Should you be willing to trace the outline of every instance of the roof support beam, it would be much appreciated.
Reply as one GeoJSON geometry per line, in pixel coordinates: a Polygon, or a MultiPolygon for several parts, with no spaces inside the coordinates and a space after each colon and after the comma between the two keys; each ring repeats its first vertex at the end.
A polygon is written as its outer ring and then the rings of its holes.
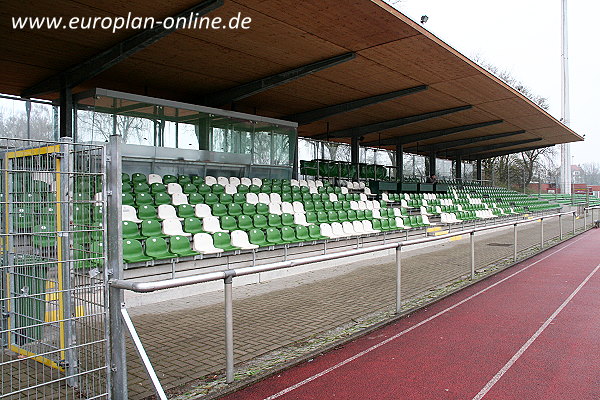
{"type": "Polygon", "coordinates": [[[471,105],[457,107],[411,116],[390,120],[368,125],[339,130],[329,133],[328,135],[324,134],[317,135],[313,137],[319,139],[326,138],[359,137],[371,133],[383,131],[395,128],[401,126],[447,115],[470,109],[474,106],[471,105]]]}
{"type": "MultiPolygon", "coordinates": [[[[454,150],[446,152],[446,156],[451,157],[466,155],[473,155],[477,153],[492,150],[515,146],[523,144],[531,143],[543,140],[543,138],[535,138],[531,139],[528,139],[516,141],[502,143],[490,145],[486,145],[473,147],[454,150]]],[[[518,153],[518,149],[514,151],[518,153]]]]}
{"type": "MultiPolygon", "coordinates": [[[[58,74],[44,80],[21,92],[23,97],[31,97],[59,90],[62,80],[68,87],[72,88],[94,77],[118,63],[152,44],[176,30],[176,25],[169,29],[164,28],[162,24],[142,31],[132,36],[83,62],[72,67],[58,74]]],[[[176,20],[183,18],[192,21],[207,14],[223,5],[224,0],[206,0],[172,17],[176,20]]]]}
{"type": "Polygon", "coordinates": [[[493,152],[485,153],[469,156],[468,155],[467,160],[472,161],[479,161],[485,159],[503,156],[507,155],[512,154],[541,149],[549,147],[555,146],[554,143],[553,145],[533,146],[520,149],[493,152]]]}
{"type": "Polygon", "coordinates": [[[353,52],[343,54],[285,71],[215,93],[204,96],[203,104],[210,106],[217,107],[225,105],[251,96],[267,90],[317,72],[343,63],[354,59],[357,55],[353,52]]]}
{"type": "MultiPolygon", "coordinates": [[[[427,145],[422,146],[422,147],[435,149],[437,151],[441,151],[456,147],[462,146],[478,142],[481,142],[491,140],[518,135],[527,132],[524,130],[518,130],[520,131],[509,132],[476,137],[456,140],[436,143],[435,144],[427,145]]],[[[412,146],[406,150],[410,152],[417,150],[417,146],[412,146]]]]}
{"type": "Polygon", "coordinates": [[[413,87],[373,96],[317,109],[284,117],[281,119],[298,122],[299,125],[304,125],[330,117],[335,115],[352,111],[368,106],[373,105],[423,91],[428,89],[428,85],[422,85],[413,87]]]}
{"type": "Polygon", "coordinates": [[[421,140],[426,140],[449,135],[461,132],[498,124],[505,122],[502,120],[493,120],[495,121],[490,121],[472,124],[439,130],[419,133],[381,140],[381,142],[375,141],[367,143],[363,143],[363,145],[368,145],[375,146],[380,144],[384,145],[405,144],[417,142],[421,140]]]}

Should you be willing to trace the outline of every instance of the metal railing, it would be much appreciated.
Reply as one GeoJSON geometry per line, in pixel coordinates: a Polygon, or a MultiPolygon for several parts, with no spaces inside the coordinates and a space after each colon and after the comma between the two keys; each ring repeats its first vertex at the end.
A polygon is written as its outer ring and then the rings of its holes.
{"type": "MultiPolygon", "coordinates": [[[[409,246],[438,241],[462,235],[470,235],[470,279],[474,280],[476,276],[475,257],[475,241],[476,233],[514,226],[514,251],[512,260],[515,264],[518,260],[517,248],[518,240],[518,226],[540,222],[540,243],[539,252],[544,251],[544,221],[553,218],[558,218],[560,226],[559,241],[563,240],[562,218],[571,215],[573,219],[572,237],[576,234],[575,222],[577,218],[577,211],[571,211],[540,216],[529,220],[514,221],[457,231],[438,236],[413,239],[316,256],[261,265],[245,267],[178,278],[151,282],[140,282],[115,279],[109,281],[111,289],[128,290],[140,293],[146,293],[164,289],[175,288],[213,281],[224,280],[225,321],[226,383],[232,383],[234,379],[233,309],[232,302],[232,282],[234,277],[240,277],[270,271],[278,270],[348,257],[395,249],[396,279],[395,310],[398,315],[402,308],[401,282],[402,268],[402,249],[409,246]]],[[[123,304],[121,311],[124,322],[132,337],[137,350],[148,373],[159,398],[166,399],[165,394],[126,309],[123,304]]],[[[584,224],[583,233],[587,228],[587,211],[591,209],[593,222],[594,210],[600,207],[584,209],[584,224]]]]}

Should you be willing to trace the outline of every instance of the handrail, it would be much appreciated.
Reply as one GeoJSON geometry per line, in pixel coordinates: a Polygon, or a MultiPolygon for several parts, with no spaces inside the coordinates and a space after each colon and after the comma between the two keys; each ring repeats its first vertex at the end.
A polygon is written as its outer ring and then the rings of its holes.
{"type": "MultiPolygon", "coordinates": [[[[407,240],[379,245],[286,261],[201,274],[191,276],[151,282],[139,282],[120,279],[113,279],[108,282],[111,288],[116,291],[127,290],[142,293],[152,292],[157,290],[180,287],[212,281],[223,280],[224,284],[225,316],[225,344],[226,372],[225,377],[226,383],[232,383],[234,379],[233,311],[232,280],[236,277],[277,270],[303,265],[370,253],[378,251],[395,249],[396,267],[396,312],[400,313],[402,309],[401,286],[401,259],[402,247],[432,242],[462,235],[470,235],[471,279],[475,279],[476,274],[475,265],[475,233],[495,229],[514,226],[514,251],[513,260],[517,263],[517,226],[540,221],[540,250],[544,249],[544,219],[559,217],[560,232],[559,239],[563,239],[563,232],[561,217],[565,215],[573,215],[573,237],[576,231],[575,226],[577,211],[564,212],[537,216],[531,219],[514,221],[453,232],[438,236],[407,240]]],[[[165,394],[135,329],[129,318],[125,305],[121,303],[121,315],[134,341],[135,346],[152,383],[155,388],[158,398],[166,400],[165,394]]],[[[592,220],[594,209],[600,209],[600,206],[584,208],[584,232],[587,225],[587,210],[592,210],[592,220]]]]}
{"type": "Polygon", "coordinates": [[[241,276],[282,269],[319,262],[331,260],[374,252],[436,241],[458,236],[499,228],[536,222],[537,220],[565,215],[575,214],[574,210],[569,212],[544,215],[531,220],[515,221],[452,232],[444,235],[408,240],[381,245],[372,246],[322,255],[287,261],[215,272],[206,273],[185,277],[149,282],[139,282],[117,279],[110,280],[109,283],[112,287],[142,293],[146,293],[164,289],[172,288],[225,279],[231,277],[241,276]]]}

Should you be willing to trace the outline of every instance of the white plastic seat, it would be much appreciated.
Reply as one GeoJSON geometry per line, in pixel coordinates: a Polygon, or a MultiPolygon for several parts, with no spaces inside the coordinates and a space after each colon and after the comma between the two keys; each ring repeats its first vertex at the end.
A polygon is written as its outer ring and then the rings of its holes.
{"type": "Polygon", "coordinates": [[[434,225],[434,224],[430,222],[427,215],[422,215],[422,219],[424,224],[427,225],[434,225]]]}
{"type": "Polygon", "coordinates": [[[247,193],[246,196],[246,202],[250,204],[255,204],[259,203],[259,199],[257,194],[255,193],[247,193]]]}
{"type": "Polygon", "coordinates": [[[305,214],[304,204],[298,201],[295,201],[292,203],[293,207],[294,213],[300,213],[305,214]]]}
{"type": "Polygon", "coordinates": [[[270,196],[270,202],[273,203],[277,203],[281,204],[282,200],[281,201],[281,197],[279,193],[270,193],[269,198],[270,196]]]}
{"type": "Polygon", "coordinates": [[[162,230],[163,234],[171,236],[191,236],[191,233],[185,232],[184,231],[180,220],[176,219],[165,219],[162,223],[162,230]]]}
{"type": "Polygon", "coordinates": [[[181,185],[177,183],[169,183],[167,186],[167,190],[168,194],[172,195],[175,193],[183,193],[181,185]]]}
{"type": "Polygon", "coordinates": [[[236,177],[230,177],[229,180],[229,184],[234,186],[235,187],[236,187],[241,184],[241,182],[240,178],[236,177]]]}
{"type": "Polygon", "coordinates": [[[333,222],[332,224],[331,222],[332,233],[338,237],[344,237],[351,236],[345,232],[341,223],[337,222],[333,222]]]}
{"type": "Polygon", "coordinates": [[[252,185],[252,181],[251,179],[246,177],[242,177],[240,180],[240,183],[244,185],[248,186],[252,185]]]}
{"type": "Polygon", "coordinates": [[[372,193],[369,187],[365,187],[363,191],[366,196],[371,196],[372,194],[372,193]]]}
{"type": "Polygon", "coordinates": [[[269,213],[272,214],[280,215],[282,214],[281,205],[280,203],[271,203],[267,206],[269,206],[269,213]]]}
{"type": "Polygon", "coordinates": [[[290,186],[299,186],[299,181],[295,179],[291,179],[290,182],[290,186]]]}
{"type": "Polygon", "coordinates": [[[392,202],[389,198],[388,193],[384,192],[381,197],[383,201],[388,202],[392,202]]]}
{"type": "Polygon", "coordinates": [[[349,181],[347,181],[346,184],[346,188],[351,190],[355,189],[354,188],[353,182],[349,181]]]}
{"type": "Polygon", "coordinates": [[[374,208],[373,201],[366,201],[365,203],[367,210],[373,210],[374,208]]]}
{"type": "Polygon", "coordinates": [[[260,187],[261,185],[262,187],[262,180],[259,178],[252,178],[252,184],[260,187]]]}
{"type": "Polygon", "coordinates": [[[329,193],[329,201],[333,202],[337,202],[338,200],[338,198],[336,194],[334,193],[329,193]]]}
{"type": "Polygon", "coordinates": [[[128,221],[136,223],[140,223],[143,221],[137,217],[137,213],[136,209],[132,206],[128,205],[122,205],[122,221],[128,221]]]}
{"type": "Polygon", "coordinates": [[[302,213],[294,213],[294,224],[299,225],[307,226],[312,225],[306,221],[306,214],[302,213]]]}
{"type": "Polygon", "coordinates": [[[361,221],[354,221],[352,222],[353,230],[354,230],[356,234],[361,235],[369,233],[370,232],[366,232],[364,226],[361,221]]]}
{"type": "Polygon", "coordinates": [[[348,192],[349,192],[347,187],[341,187],[340,190],[341,190],[341,194],[345,194],[344,195],[348,194],[348,192]]]}
{"type": "Polygon", "coordinates": [[[270,204],[271,201],[270,198],[269,194],[265,193],[258,193],[258,202],[265,204],[270,204]]]}
{"type": "Polygon", "coordinates": [[[319,225],[321,235],[332,239],[339,237],[337,236],[333,233],[333,231],[331,225],[327,223],[323,223],[319,225]]]}
{"type": "Polygon", "coordinates": [[[359,182],[353,182],[352,185],[352,189],[354,190],[358,190],[360,189],[360,185],[359,182]]]}
{"type": "Polygon", "coordinates": [[[368,199],[368,198],[364,193],[360,193],[359,196],[360,197],[360,201],[367,201],[368,199]]]}
{"type": "Polygon", "coordinates": [[[351,202],[350,200],[350,208],[353,210],[359,210],[359,206],[357,201],[352,200],[351,202]]]}
{"type": "Polygon", "coordinates": [[[312,194],[317,194],[318,192],[318,190],[316,186],[309,186],[309,193],[312,194]]]}
{"type": "Polygon", "coordinates": [[[395,222],[398,228],[402,229],[406,229],[408,228],[404,225],[404,221],[402,217],[395,217],[395,222]]]}
{"type": "Polygon", "coordinates": [[[185,204],[189,204],[188,201],[188,197],[186,194],[182,193],[174,193],[172,196],[172,205],[176,206],[178,205],[185,204]]]}
{"type": "Polygon", "coordinates": [[[260,246],[250,243],[248,235],[245,231],[239,230],[235,230],[231,232],[231,242],[232,246],[235,246],[245,250],[257,249],[260,246]]]}
{"type": "Polygon", "coordinates": [[[364,182],[358,182],[358,189],[361,190],[365,188],[366,186],[364,182]]]}
{"type": "Polygon", "coordinates": [[[426,208],[423,206],[421,206],[420,209],[420,213],[422,216],[431,215],[431,214],[427,212],[426,208]]]}
{"type": "Polygon", "coordinates": [[[397,217],[402,217],[401,209],[396,207],[393,208],[394,216],[397,217]]]}
{"type": "Polygon", "coordinates": [[[228,185],[225,185],[225,193],[228,194],[232,195],[236,193],[237,193],[237,185],[230,184],[226,184],[228,185]]]}
{"type": "Polygon", "coordinates": [[[360,233],[356,232],[352,223],[353,222],[345,221],[341,223],[342,229],[342,230],[346,236],[354,236],[359,234],[360,233]]]}
{"type": "Polygon", "coordinates": [[[299,186],[308,186],[308,182],[305,180],[299,180],[299,186]]]}
{"type": "Polygon", "coordinates": [[[213,186],[211,185],[217,184],[217,179],[215,177],[208,175],[206,177],[205,175],[205,180],[204,180],[206,185],[213,186]]]}
{"type": "Polygon", "coordinates": [[[316,187],[316,184],[314,180],[307,180],[307,186],[310,187],[316,187]]]}
{"type": "Polygon", "coordinates": [[[281,212],[284,213],[294,214],[295,212],[292,203],[286,202],[282,202],[281,205],[281,212]]]}
{"type": "Polygon", "coordinates": [[[163,183],[162,178],[160,175],[156,174],[149,174],[148,177],[148,185],[150,185],[154,183],[163,183]]]}
{"type": "Polygon", "coordinates": [[[373,218],[379,219],[383,218],[382,217],[380,213],[380,210],[378,209],[374,209],[372,212],[373,218]]]}
{"type": "Polygon", "coordinates": [[[357,202],[358,204],[359,209],[358,207],[358,209],[363,211],[366,210],[367,210],[366,202],[364,201],[359,201],[357,202]]]}
{"type": "Polygon", "coordinates": [[[170,219],[174,219],[183,220],[183,218],[179,218],[176,213],[176,210],[173,205],[169,204],[163,204],[158,206],[158,218],[162,220],[170,219]]]}
{"type": "Polygon", "coordinates": [[[323,187],[324,185],[322,181],[320,180],[315,180],[315,186],[318,187],[323,187]]]}
{"type": "Polygon", "coordinates": [[[404,208],[411,208],[408,205],[407,201],[405,199],[401,199],[401,207],[404,208]]]}
{"type": "Polygon", "coordinates": [[[219,232],[224,232],[226,231],[222,229],[220,225],[220,221],[218,217],[211,216],[203,218],[203,230],[206,232],[212,233],[219,232]]]}
{"type": "MultiPolygon", "coordinates": [[[[378,233],[381,231],[377,230],[373,229],[373,228],[372,224],[370,220],[363,220],[362,223],[365,233],[378,233]]],[[[361,221],[357,221],[355,222],[359,222],[361,221]]]]}
{"type": "Polygon", "coordinates": [[[195,207],[195,213],[196,217],[201,218],[209,217],[212,216],[212,210],[210,206],[206,204],[196,204],[195,207]]]}
{"type": "Polygon", "coordinates": [[[224,186],[229,184],[229,178],[227,177],[220,176],[218,177],[217,178],[217,184],[224,186]]]}
{"type": "Polygon", "coordinates": [[[381,209],[381,205],[379,201],[375,200],[374,202],[373,200],[373,210],[377,210],[381,209]]]}
{"type": "Polygon", "coordinates": [[[223,249],[217,248],[214,246],[213,239],[211,235],[206,233],[198,233],[193,236],[193,250],[194,250],[202,254],[214,254],[223,252],[223,249]]]}

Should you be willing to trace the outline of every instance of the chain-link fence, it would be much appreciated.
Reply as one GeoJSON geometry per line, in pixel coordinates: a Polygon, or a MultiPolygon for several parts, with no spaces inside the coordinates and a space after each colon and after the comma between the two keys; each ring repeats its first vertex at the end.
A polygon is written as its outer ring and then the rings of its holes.
{"type": "Polygon", "coordinates": [[[106,300],[104,216],[105,146],[74,144],[69,141],[53,142],[22,139],[0,138],[0,234],[1,244],[0,271],[1,338],[0,373],[2,386],[1,399],[107,398],[106,300]]]}

